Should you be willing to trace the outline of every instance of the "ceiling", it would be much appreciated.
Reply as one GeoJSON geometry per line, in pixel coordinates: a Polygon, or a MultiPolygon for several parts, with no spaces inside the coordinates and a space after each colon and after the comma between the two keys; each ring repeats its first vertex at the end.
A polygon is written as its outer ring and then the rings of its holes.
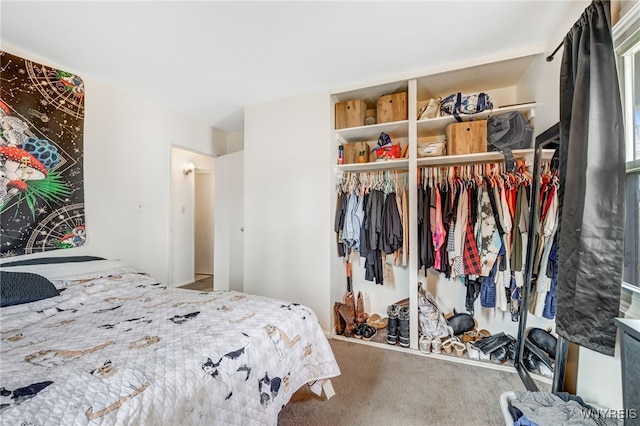
{"type": "Polygon", "coordinates": [[[545,44],[569,8],[571,1],[476,1],[348,2],[326,1],[251,2],[175,1],[42,2],[1,0],[0,4],[2,44],[32,53],[64,69],[145,98],[224,131],[243,130],[243,106],[383,80],[449,63],[545,44]]]}

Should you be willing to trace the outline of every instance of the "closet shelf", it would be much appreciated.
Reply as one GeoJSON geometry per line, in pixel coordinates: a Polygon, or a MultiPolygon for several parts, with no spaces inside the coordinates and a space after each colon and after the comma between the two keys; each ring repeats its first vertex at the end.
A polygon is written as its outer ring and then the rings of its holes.
{"type": "Polygon", "coordinates": [[[401,121],[384,123],[334,130],[337,137],[345,142],[377,141],[380,134],[383,132],[389,135],[392,139],[399,138],[406,138],[408,135],[408,120],[403,120],[401,121]]]}
{"type": "Polygon", "coordinates": [[[336,171],[351,172],[383,171],[388,170],[408,170],[409,159],[398,159],[396,160],[391,160],[362,163],[357,163],[340,165],[336,165],[336,171]]]}
{"type": "MultiPolygon", "coordinates": [[[[487,152],[481,153],[458,155],[448,155],[436,157],[428,157],[416,159],[418,167],[427,167],[448,166],[487,163],[504,161],[503,155],[499,152],[487,152]]],[[[534,149],[520,149],[511,151],[516,159],[526,159],[528,162],[533,160],[534,149]]],[[[547,161],[551,159],[555,150],[551,149],[543,149],[542,159],[547,161]]]]}
{"type": "MultiPolygon", "coordinates": [[[[438,117],[425,119],[417,121],[418,137],[422,137],[435,136],[444,134],[444,130],[447,125],[458,122],[452,114],[438,117]]],[[[524,103],[521,104],[506,106],[493,109],[471,115],[461,115],[462,121],[466,121],[482,119],[487,119],[489,116],[512,111],[520,111],[524,113],[535,111],[536,103],[524,103]]]]}

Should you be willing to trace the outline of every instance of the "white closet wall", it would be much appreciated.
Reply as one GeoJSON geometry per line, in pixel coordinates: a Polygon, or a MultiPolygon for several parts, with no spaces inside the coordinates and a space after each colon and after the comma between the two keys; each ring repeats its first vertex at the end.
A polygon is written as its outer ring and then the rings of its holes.
{"type": "Polygon", "coordinates": [[[330,280],[329,262],[332,231],[329,226],[332,216],[327,207],[334,201],[329,183],[332,175],[330,167],[330,113],[329,92],[323,92],[304,96],[251,106],[245,109],[245,154],[244,287],[245,292],[278,298],[307,305],[315,311],[324,330],[331,329],[329,286],[330,280]]]}

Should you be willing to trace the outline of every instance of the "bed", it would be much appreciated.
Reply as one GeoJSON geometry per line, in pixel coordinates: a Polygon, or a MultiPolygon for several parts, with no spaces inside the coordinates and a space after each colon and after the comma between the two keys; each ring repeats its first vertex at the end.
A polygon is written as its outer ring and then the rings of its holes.
{"type": "Polygon", "coordinates": [[[3,295],[0,313],[0,416],[2,425],[93,424],[185,425],[190,424],[277,424],[278,413],[297,389],[307,384],[319,395],[332,396],[330,379],[341,373],[314,311],[300,304],[231,291],[202,292],[166,287],[138,269],[119,261],[77,256],[4,263],[0,265],[3,295]]]}

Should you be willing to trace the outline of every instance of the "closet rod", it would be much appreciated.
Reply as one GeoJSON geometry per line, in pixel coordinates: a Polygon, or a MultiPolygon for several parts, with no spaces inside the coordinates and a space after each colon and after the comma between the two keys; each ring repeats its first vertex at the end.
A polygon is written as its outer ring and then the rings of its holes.
{"type": "Polygon", "coordinates": [[[562,41],[550,55],[546,57],[546,61],[549,62],[553,61],[554,57],[554,56],[563,45],[563,43],[562,41]]]}

